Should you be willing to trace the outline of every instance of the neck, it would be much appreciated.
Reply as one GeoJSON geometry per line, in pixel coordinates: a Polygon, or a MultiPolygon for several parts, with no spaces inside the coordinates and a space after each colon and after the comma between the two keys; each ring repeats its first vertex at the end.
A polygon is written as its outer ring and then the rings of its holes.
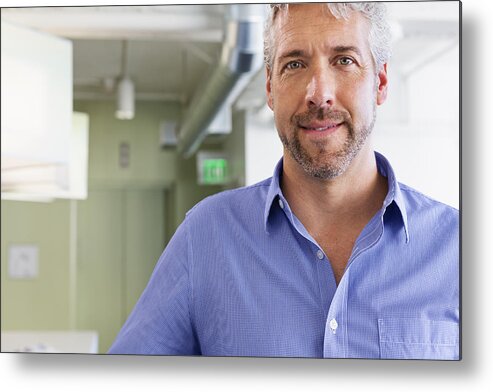
{"type": "Polygon", "coordinates": [[[318,179],[306,173],[297,162],[292,159],[288,152],[284,156],[283,174],[281,186],[284,194],[291,208],[310,233],[330,230],[330,227],[339,228],[343,225],[351,225],[362,228],[381,207],[387,192],[387,181],[378,172],[374,153],[370,146],[365,146],[354,159],[346,171],[336,178],[328,180],[318,179]]]}

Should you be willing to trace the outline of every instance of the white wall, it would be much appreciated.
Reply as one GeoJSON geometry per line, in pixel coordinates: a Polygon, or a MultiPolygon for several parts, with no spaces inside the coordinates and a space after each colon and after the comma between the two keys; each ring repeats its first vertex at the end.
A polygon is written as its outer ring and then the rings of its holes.
{"type": "Polygon", "coordinates": [[[275,166],[282,156],[283,152],[282,144],[275,128],[272,114],[269,108],[263,107],[260,113],[249,112],[246,116],[245,139],[245,167],[246,185],[251,185],[272,176],[275,166]]]}
{"type": "Polygon", "coordinates": [[[459,50],[457,45],[444,55],[411,74],[406,81],[401,81],[398,71],[389,69],[389,79],[390,87],[388,101],[379,109],[374,134],[375,149],[385,154],[391,162],[400,181],[409,185],[438,200],[458,208],[459,202],[459,50]],[[403,90],[407,93],[407,99],[398,99],[403,90]],[[397,105],[391,101],[397,97],[397,105]]]}

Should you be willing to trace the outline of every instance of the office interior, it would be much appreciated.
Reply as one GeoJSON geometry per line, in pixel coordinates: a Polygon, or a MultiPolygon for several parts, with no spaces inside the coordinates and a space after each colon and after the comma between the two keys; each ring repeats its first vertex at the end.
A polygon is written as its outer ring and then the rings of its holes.
{"type": "MultiPolygon", "coordinates": [[[[189,5],[83,7],[7,8],[1,9],[1,137],[1,312],[2,352],[42,352],[105,353],[143,291],[158,258],[188,210],[205,197],[227,189],[251,185],[270,176],[283,153],[270,109],[266,106],[262,30],[268,5],[203,4],[189,5]]],[[[399,180],[455,208],[460,208],[460,93],[459,2],[388,2],[393,38],[393,56],[388,65],[389,91],[387,102],[378,108],[374,136],[375,148],[391,161],[399,180]]]]}

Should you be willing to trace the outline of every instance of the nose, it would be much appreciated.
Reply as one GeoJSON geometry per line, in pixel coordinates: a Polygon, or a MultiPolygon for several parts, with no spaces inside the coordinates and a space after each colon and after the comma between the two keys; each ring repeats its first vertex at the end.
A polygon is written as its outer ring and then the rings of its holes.
{"type": "Polygon", "coordinates": [[[309,109],[327,108],[332,106],[334,103],[334,82],[327,65],[323,66],[318,66],[313,68],[306,90],[306,104],[309,109]]]}

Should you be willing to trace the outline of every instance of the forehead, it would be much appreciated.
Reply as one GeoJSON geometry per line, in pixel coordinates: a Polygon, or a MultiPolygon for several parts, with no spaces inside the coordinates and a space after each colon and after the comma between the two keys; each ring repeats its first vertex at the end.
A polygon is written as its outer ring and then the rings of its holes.
{"type": "Polygon", "coordinates": [[[360,12],[350,12],[348,19],[336,18],[332,15],[326,4],[290,4],[287,9],[282,9],[278,11],[273,27],[273,34],[275,55],[284,49],[291,49],[292,46],[298,46],[309,47],[313,45],[323,45],[328,47],[341,46],[355,46],[365,53],[369,52],[369,22],[360,12]]]}

